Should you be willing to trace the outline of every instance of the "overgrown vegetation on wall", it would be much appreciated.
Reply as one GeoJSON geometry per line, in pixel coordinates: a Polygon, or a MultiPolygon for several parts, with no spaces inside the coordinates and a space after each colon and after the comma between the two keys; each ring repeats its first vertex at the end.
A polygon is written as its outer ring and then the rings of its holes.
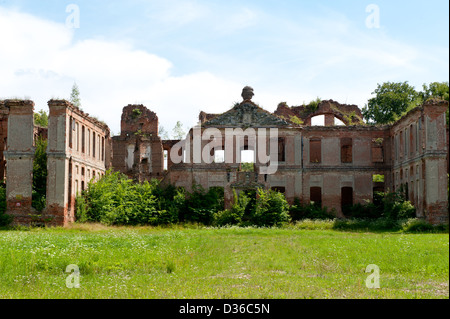
{"type": "Polygon", "coordinates": [[[0,185],[0,227],[9,225],[11,223],[12,219],[9,215],[6,214],[6,186],[4,182],[1,182],[0,185]]]}
{"type": "MultiPolygon", "coordinates": [[[[379,229],[394,229],[401,227],[398,221],[411,219],[415,218],[415,208],[404,197],[402,193],[377,193],[374,203],[356,204],[346,208],[345,213],[346,220],[336,220],[336,216],[336,212],[312,203],[303,204],[296,198],[293,205],[289,205],[283,194],[275,191],[262,189],[234,192],[234,201],[230,209],[224,209],[224,193],[223,188],[212,188],[207,191],[200,186],[195,185],[191,194],[182,188],[171,186],[164,187],[155,180],[151,182],[135,183],[119,172],[108,171],[104,177],[95,183],[89,183],[87,190],[77,198],[77,221],[82,222],[98,222],[109,225],[163,225],[188,222],[216,226],[248,226],[265,227],[278,226],[291,222],[295,223],[307,220],[335,220],[337,229],[354,228],[358,225],[363,228],[370,224],[379,229]]],[[[422,222],[409,227],[426,228],[422,222]]]]}
{"type": "MultiPolygon", "coordinates": [[[[374,97],[368,100],[368,104],[362,109],[362,113],[365,119],[372,124],[384,124],[393,123],[406,114],[410,110],[420,105],[429,99],[434,98],[450,101],[449,92],[449,82],[433,82],[428,85],[424,84],[421,92],[407,82],[385,82],[381,84],[377,84],[377,87],[373,93],[374,97]]],[[[447,124],[448,126],[448,110],[446,113],[447,124]]]]}
{"type": "MultiPolygon", "coordinates": [[[[297,197],[292,205],[289,205],[283,194],[272,190],[249,190],[234,194],[234,201],[231,209],[224,209],[224,196],[223,187],[212,188],[207,191],[200,186],[194,186],[192,194],[181,188],[171,186],[163,187],[158,181],[135,183],[119,172],[108,171],[102,179],[88,184],[88,188],[76,199],[76,214],[78,223],[96,222],[108,225],[166,225],[180,223],[196,223],[209,226],[237,226],[246,227],[250,226],[263,227],[280,226],[289,223],[301,228],[315,229],[325,223],[326,228],[341,230],[402,231],[411,232],[448,231],[448,225],[434,226],[423,220],[415,219],[415,209],[402,193],[377,193],[373,203],[357,204],[348,207],[345,212],[345,219],[336,219],[336,212],[325,207],[312,203],[302,204],[297,197]]],[[[0,226],[11,224],[12,218],[6,214],[6,188],[4,182],[0,186],[0,226]]]]}
{"type": "Polygon", "coordinates": [[[46,204],[46,196],[47,174],[47,156],[46,152],[48,141],[40,137],[37,138],[35,145],[35,155],[33,163],[33,171],[32,194],[32,207],[36,209],[39,213],[45,208],[46,204]]]}
{"type": "Polygon", "coordinates": [[[224,210],[224,193],[223,188],[211,188],[207,191],[199,185],[195,185],[191,194],[183,189],[171,186],[163,187],[155,179],[151,182],[135,183],[119,172],[108,171],[103,178],[95,183],[89,183],[87,189],[82,195],[77,197],[77,220],[83,222],[98,222],[110,225],[160,225],[181,222],[191,222],[206,225],[214,225],[223,226],[228,224],[243,225],[268,226],[279,225],[290,220],[289,213],[289,206],[283,194],[277,192],[260,190],[251,197],[246,193],[236,197],[236,201],[231,210],[224,210]]]}
{"type": "Polygon", "coordinates": [[[34,124],[41,127],[47,128],[48,126],[48,114],[44,110],[40,110],[39,112],[34,113],[34,124]]]}

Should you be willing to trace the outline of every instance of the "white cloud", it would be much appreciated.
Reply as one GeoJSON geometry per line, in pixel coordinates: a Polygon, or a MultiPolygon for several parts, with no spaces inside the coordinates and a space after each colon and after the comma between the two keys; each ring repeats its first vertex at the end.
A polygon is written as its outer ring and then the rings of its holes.
{"type": "Polygon", "coordinates": [[[35,101],[37,109],[47,110],[47,101],[52,98],[63,98],[68,99],[73,82],[76,81],[80,89],[82,107],[84,111],[105,121],[116,135],[120,129],[120,119],[122,108],[128,104],[142,103],[157,113],[161,124],[170,131],[178,119],[188,126],[196,124],[199,110],[214,112],[220,108],[216,100],[226,100],[228,96],[236,96],[241,86],[206,72],[201,72],[178,77],[171,76],[172,64],[166,59],[133,48],[126,43],[117,43],[90,39],[74,43],[72,31],[62,25],[39,19],[30,15],[0,8],[0,43],[5,44],[0,51],[0,60],[9,62],[0,64],[0,97],[29,97],[35,101]]]}
{"type": "Polygon", "coordinates": [[[155,4],[147,12],[148,17],[166,25],[174,26],[179,27],[191,23],[207,16],[210,12],[207,7],[196,2],[191,1],[187,0],[179,1],[170,1],[166,0],[155,4]]]}
{"type": "Polygon", "coordinates": [[[28,96],[35,100],[37,109],[47,109],[46,103],[51,98],[68,98],[74,80],[80,86],[83,110],[106,121],[114,133],[119,133],[122,108],[129,103],[141,103],[157,113],[161,124],[170,132],[178,119],[190,126],[195,124],[200,110],[213,113],[226,111],[239,99],[242,87],[249,84],[255,88],[255,102],[272,112],[282,100],[292,106],[306,103],[318,97],[364,106],[377,84],[387,81],[408,81],[417,87],[426,82],[447,80],[435,76],[448,76],[448,48],[434,47],[403,43],[388,36],[386,30],[368,30],[361,19],[361,27],[340,13],[310,14],[304,11],[298,19],[286,18],[257,6],[246,8],[239,3],[226,8],[222,5],[183,0],[174,2],[146,2],[148,25],[140,22],[126,24],[130,29],[151,30],[149,38],[130,39],[136,46],[124,41],[92,39],[74,41],[74,30],[66,28],[64,24],[56,23],[17,11],[0,8],[0,98],[28,96]],[[136,47],[146,41],[153,45],[141,47],[160,49],[165,48],[175,62],[136,47]],[[183,73],[180,69],[192,70],[183,73]]]}
{"type": "Polygon", "coordinates": [[[238,9],[236,13],[232,13],[228,15],[225,15],[226,18],[219,19],[220,23],[216,23],[216,30],[221,33],[225,34],[229,34],[255,25],[260,21],[260,17],[259,13],[254,10],[244,7],[238,9]]]}

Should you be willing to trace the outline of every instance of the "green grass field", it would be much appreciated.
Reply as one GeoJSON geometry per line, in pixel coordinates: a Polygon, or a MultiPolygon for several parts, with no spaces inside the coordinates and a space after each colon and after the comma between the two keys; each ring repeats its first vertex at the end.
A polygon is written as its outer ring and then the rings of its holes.
{"type": "Polygon", "coordinates": [[[0,231],[0,298],[65,298],[109,298],[208,299],[225,298],[232,299],[265,298],[288,299],[309,298],[449,298],[449,234],[422,234],[345,232],[333,230],[306,230],[293,227],[276,229],[238,228],[203,228],[175,226],[171,228],[116,228],[97,225],[74,225],[66,229],[58,228],[0,231]],[[366,287],[366,279],[370,274],[364,272],[369,264],[376,264],[380,270],[380,289],[370,289],[366,287]],[[66,286],[66,281],[70,273],[66,273],[66,266],[76,264],[80,271],[80,287],[71,289],[66,286]]]}

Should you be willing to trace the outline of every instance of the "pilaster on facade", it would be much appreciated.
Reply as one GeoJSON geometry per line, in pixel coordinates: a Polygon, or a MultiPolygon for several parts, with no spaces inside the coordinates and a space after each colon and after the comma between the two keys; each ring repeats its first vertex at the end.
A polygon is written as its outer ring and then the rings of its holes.
{"type": "Polygon", "coordinates": [[[33,117],[34,111],[34,102],[27,100],[5,100],[5,106],[9,109],[8,122],[8,134],[6,150],[4,154],[7,163],[6,178],[6,192],[7,208],[6,213],[12,216],[14,224],[28,224],[31,218],[29,214],[33,212],[32,205],[32,181],[33,163],[35,150],[33,137],[34,123],[33,117]]]}

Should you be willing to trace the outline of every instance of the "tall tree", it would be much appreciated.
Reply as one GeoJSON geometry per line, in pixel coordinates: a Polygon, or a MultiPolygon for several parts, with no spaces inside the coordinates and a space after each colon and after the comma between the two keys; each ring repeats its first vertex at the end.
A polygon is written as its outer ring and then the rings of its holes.
{"type": "Polygon", "coordinates": [[[173,132],[173,138],[179,140],[183,139],[184,138],[186,134],[184,130],[183,125],[179,120],[173,129],[172,134],[173,132]]]}
{"type": "Polygon", "coordinates": [[[33,193],[32,198],[32,206],[40,212],[45,206],[46,191],[47,177],[47,155],[46,151],[48,143],[47,140],[40,137],[36,140],[36,146],[35,155],[33,163],[33,172],[32,189],[33,193]]]}
{"type": "Polygon", "coordinates": [[[169,140],[170,138],[168,133],[162,125],[160,127],[159,125],[159,130],[158,134],[161,138],[161,139],[165,140],[169,140]]]}
{"type": "Polygon", "coordinates": [[[48,127],[48,114],[43,110],[38,111],[40,112],[34,113],[34,124],[42,127],[48,127]]]}
{"type": "MultiPolygon", "coordinates": [[[[423,91],[421,92],[420,93],[424,101],[425,101],[430,98],[439,98],[445,100],[450,101],[449,92],[449,82],[433,82],[428,85],[424,84],[423,85],[423,91]]],[[[448,126],[449,124],[449,111],[447,108],[446,115],[446,122],[448,126]]]]}
{"type": "Polygon", "coordinates": [[[76,83],[73,84],[75,85],[73,85],[69,101],[75,106],[80,108],[81,106],[80,94],[79,89],[76,83]]]}
{"type": "Polygon", "coordinates": [[[438,98],[449,101],[449,82],[433,82],[428,85],[424,84],[423,85],[423,91],[419,93],[424,101],[425,101],[430,98],[438,98]]]}
{"type": "Polygon", "coordinates": [[[378,84],[376,90],[372,93],[376,96],[368,100],[368,104],[363,108],[362,112],[365,119],[372,123],[379,124],[385,124],[393,122],[403,115],[404,113],[418,105],[423,101],[419,93],[407,82],[386,82],[382,84],[378,84]]]}

